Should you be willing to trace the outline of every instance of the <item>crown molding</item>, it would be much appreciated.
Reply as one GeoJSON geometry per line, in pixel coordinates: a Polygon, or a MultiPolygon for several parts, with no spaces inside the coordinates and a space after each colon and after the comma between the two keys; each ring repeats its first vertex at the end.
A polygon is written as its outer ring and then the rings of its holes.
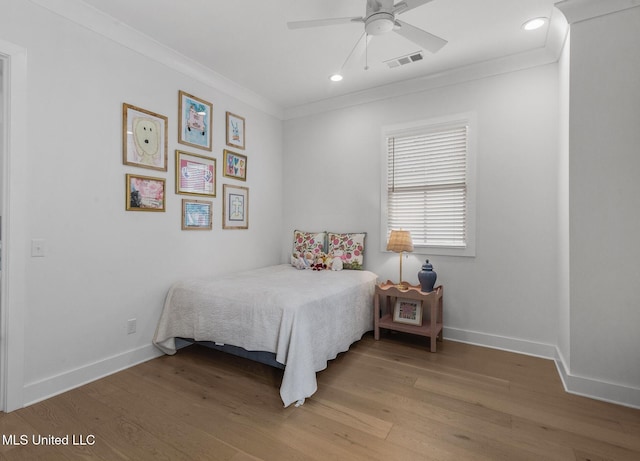
{"type": "Polygon", "coordinates": [[[90,30],[160,63],[172,69],[212,87],[232,97],[279,119],[283,118],[283,108],[275,103],[219,74],[214,71],[162,44],[125,24],[79,0],[29,0],[33,3],[90,30]]]}
{"type": "Polygon", "coordinates": [[[572,24],[628,9],[640,6],[640,0],[609,0],[605,1],[599,0],[563,0],[556,3],[555,5],[565,16],[569,24],[572,24]]]}

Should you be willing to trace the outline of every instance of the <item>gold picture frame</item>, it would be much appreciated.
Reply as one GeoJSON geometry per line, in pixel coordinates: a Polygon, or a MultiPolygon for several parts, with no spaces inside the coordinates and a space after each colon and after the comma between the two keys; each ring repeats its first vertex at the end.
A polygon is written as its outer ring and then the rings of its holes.
{"type": "Polygon", "coordinates": [[[213,202],[200,200],[182,199],[182,230],[212,230],[213,222],[213,202]]]}
{"type": "Polygon", "coordinates": [[[243,150],[245,149],[245,118],[230,112],[226,112],[226,145],[243,150]]]}
{"type": "Polygon", "coordinates": [[[176,194],[216,197],[216,159],[179,150],[176,150],[175,165],[176,184],[175,185],[176,194]]]}
{"type": "Polygon", "coordinates": [[[223,184],[223,229],[248,229],[249,219],[249,189],[245,187],[227,184],[223,184]]]}
{"type": "Polygon", "coordinates": [[[179,93],[179,111],[178,142],[182,144],[210,151],[212,150],[213,112],[213,104],[203,99],[199,98],[180,90],[179,93]]]}
{"type": "Polygon", "coordinates": [[[128,104],[123,102],[122,113],[123,130],[122,137],[123,164],[161,171],[167,171],[168,149],[168,117],[128,104]]]}
{"type": "Polygon", "coordinates": [[[225,149],[223,153],[223,169],[222,167],[223,176],[244,181],[246,181],[247,169],[247,156],[245,155],[230,151],[225,149]]]}
{"type": "Polygon", "coordinates": [[[166,182],[164,178],[151,177],[132,174],[126,174],[126,211],[143,211],[164,212],[166,201],[166,182]]]}

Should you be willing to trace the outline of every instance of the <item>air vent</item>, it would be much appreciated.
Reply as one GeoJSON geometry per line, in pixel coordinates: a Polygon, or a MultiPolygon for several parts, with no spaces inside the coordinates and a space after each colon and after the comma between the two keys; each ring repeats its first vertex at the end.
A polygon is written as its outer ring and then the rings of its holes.
{"type": "Polygon", "coordinates": [[[411,54],[392,59],[384,62],[389,68],[393,68],[403,66],[423,59],[423,55],[422,52],[417,52],[411,54]]]}

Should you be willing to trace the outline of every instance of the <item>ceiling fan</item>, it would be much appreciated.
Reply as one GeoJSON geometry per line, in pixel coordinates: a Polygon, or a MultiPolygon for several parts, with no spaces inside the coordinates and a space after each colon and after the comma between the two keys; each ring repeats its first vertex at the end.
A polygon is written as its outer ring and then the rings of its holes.
{"type": "Polygon", "coordinates": [[[365,40],[360,39],[356,46],[347,59],[347,61],[355,54],[356,48],[363,47],[359,43],[363,42],[365,47],[370,36],[382,35],[392,31],[431,52],[435,53],[448,43],[446,40],[400,20],[397,16],[434,0],[403,0],[394,5],[394,0],[367,0],[365,17],[348,17],[288,22],[287,24],[290,29],[295,29],[352,23],[363,23],[365,31],[363,35],[365,40]]]}

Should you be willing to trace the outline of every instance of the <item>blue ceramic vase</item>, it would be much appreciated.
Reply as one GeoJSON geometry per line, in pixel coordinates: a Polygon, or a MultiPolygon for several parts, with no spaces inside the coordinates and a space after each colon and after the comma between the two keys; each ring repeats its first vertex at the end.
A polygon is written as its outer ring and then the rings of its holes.
{"type": "Polygon", "coordinates": [[[422,270],[418,272],[418,278],[420,282],[422,292],[430,292],[433,290],[437,277],[437,273],[433,269],[432,263],[430,265],[428,258],[423,266],[422,265],[422,270]]]}

